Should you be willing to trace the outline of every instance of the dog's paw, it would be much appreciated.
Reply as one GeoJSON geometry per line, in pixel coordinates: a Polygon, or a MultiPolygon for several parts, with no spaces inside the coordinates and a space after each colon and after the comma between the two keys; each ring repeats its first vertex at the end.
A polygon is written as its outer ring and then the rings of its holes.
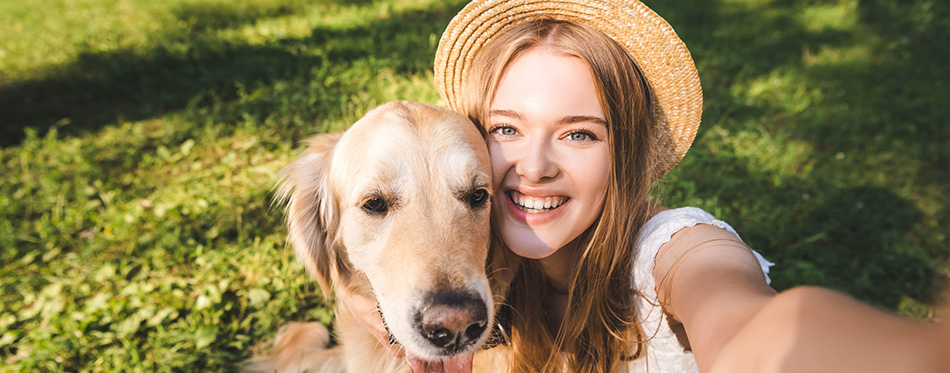
{"type": "Polygon", "coordinates": [[[291,323],[282,327],[278,332],[269,355],[263,356],[256,356],[249,360],[243,370],[247,372],[314,372],[323,371],[327,365],[333,363],[327,349],[330,339],[329,330],[323,325],[317,322],[309,322],[307,323],[291,323]],[[321,359],[321,355],[326,357],[321,359]]]}

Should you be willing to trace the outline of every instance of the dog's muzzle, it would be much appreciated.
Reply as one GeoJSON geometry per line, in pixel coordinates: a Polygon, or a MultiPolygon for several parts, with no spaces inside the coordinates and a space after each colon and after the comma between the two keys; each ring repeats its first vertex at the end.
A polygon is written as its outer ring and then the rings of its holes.
{"type": "MultiPolygon", "coordinates": [[[[481,298],[467,292],[453,291],[437,291],[426,297],[423,304],[414,314],[413,319],[418,333],[434,347],[439,349],[446,355],[452,355],[461,352],[478,341],[484,332],[489,322],[487,306],[481,298]]],[[[378,303],[377,308],[383,321],[384,326],[389,335],[389,343],[393,344],[398,342],[388,327],[386,319],[378,303]]],[[[498,345],[497,341],[489,341],[494,343],[490,343],[482,348],[490,348],[498,345]]],[[[493,329],[492,337],[496,336],[493,329]]]]}
{"type": "Polygon", "coordinates": [[[442,349],[449,354],[460,351],[473,344],[481,337],[487,326],[488,322],[487,306],[481,298],[469,292],[450,291],[438,291],[426,297],[423,306],[419,308],[414,317],[415,324],[419,333],[434,346],[442,349]]]}

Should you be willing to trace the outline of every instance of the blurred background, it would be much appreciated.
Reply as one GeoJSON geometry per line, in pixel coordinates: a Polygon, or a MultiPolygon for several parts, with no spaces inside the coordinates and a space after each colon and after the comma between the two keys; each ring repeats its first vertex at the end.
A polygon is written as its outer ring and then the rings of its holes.
{"type": "MultiPolygon", "coordinates": [[[[299,140],[314,134],[344,129],[371,107],[397,98],[441,104],[432,82],[432,58],[443,28],[465,1],[199,0],[20,0],[0,2],[0,137],[0,371],[100,371],[233,370],[289,321],[331,321],[331,304],[306,277],[286,244],[280,209],[269,204],[278,171],[299,153],[299,140]]],[[[807,284],[834,288],[883,309],[927,322],[938,318],[934,307],[950,279],[950,87],[950,4],[941,0],[645,0],[674,26],[697,62],[705,97],[703,122],[694,145],[681,165],[657,185],[657,199],[670,207],[699,206],[733,225],[748,244],[778,264],[772,270],[773,285],[779,290],[807,284]]]]}

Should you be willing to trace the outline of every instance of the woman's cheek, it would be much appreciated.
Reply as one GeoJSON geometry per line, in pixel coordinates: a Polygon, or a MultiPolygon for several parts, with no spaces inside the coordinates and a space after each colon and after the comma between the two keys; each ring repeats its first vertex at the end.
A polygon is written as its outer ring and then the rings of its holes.
{"type": "Polygon", "coordinates": [[[489,149],[491,160],[494,188],[497,193],[501,185],[503,185],[504,180],[507,170],[511,168],[511,162],[506,148],[503,144],[493,141],[490,144],[489,149]]]}

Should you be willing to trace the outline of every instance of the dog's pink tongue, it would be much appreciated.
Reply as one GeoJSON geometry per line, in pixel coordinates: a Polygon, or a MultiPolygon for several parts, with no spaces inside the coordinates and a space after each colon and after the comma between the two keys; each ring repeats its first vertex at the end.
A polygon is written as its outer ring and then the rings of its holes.
{"type": "Polygon", "coordinates": [[[474,353],[469,353],[433,362],[423,360],[406,353],[406,360],[414,373],[469,373],[472,371],[473,359],[474,353]]]}

